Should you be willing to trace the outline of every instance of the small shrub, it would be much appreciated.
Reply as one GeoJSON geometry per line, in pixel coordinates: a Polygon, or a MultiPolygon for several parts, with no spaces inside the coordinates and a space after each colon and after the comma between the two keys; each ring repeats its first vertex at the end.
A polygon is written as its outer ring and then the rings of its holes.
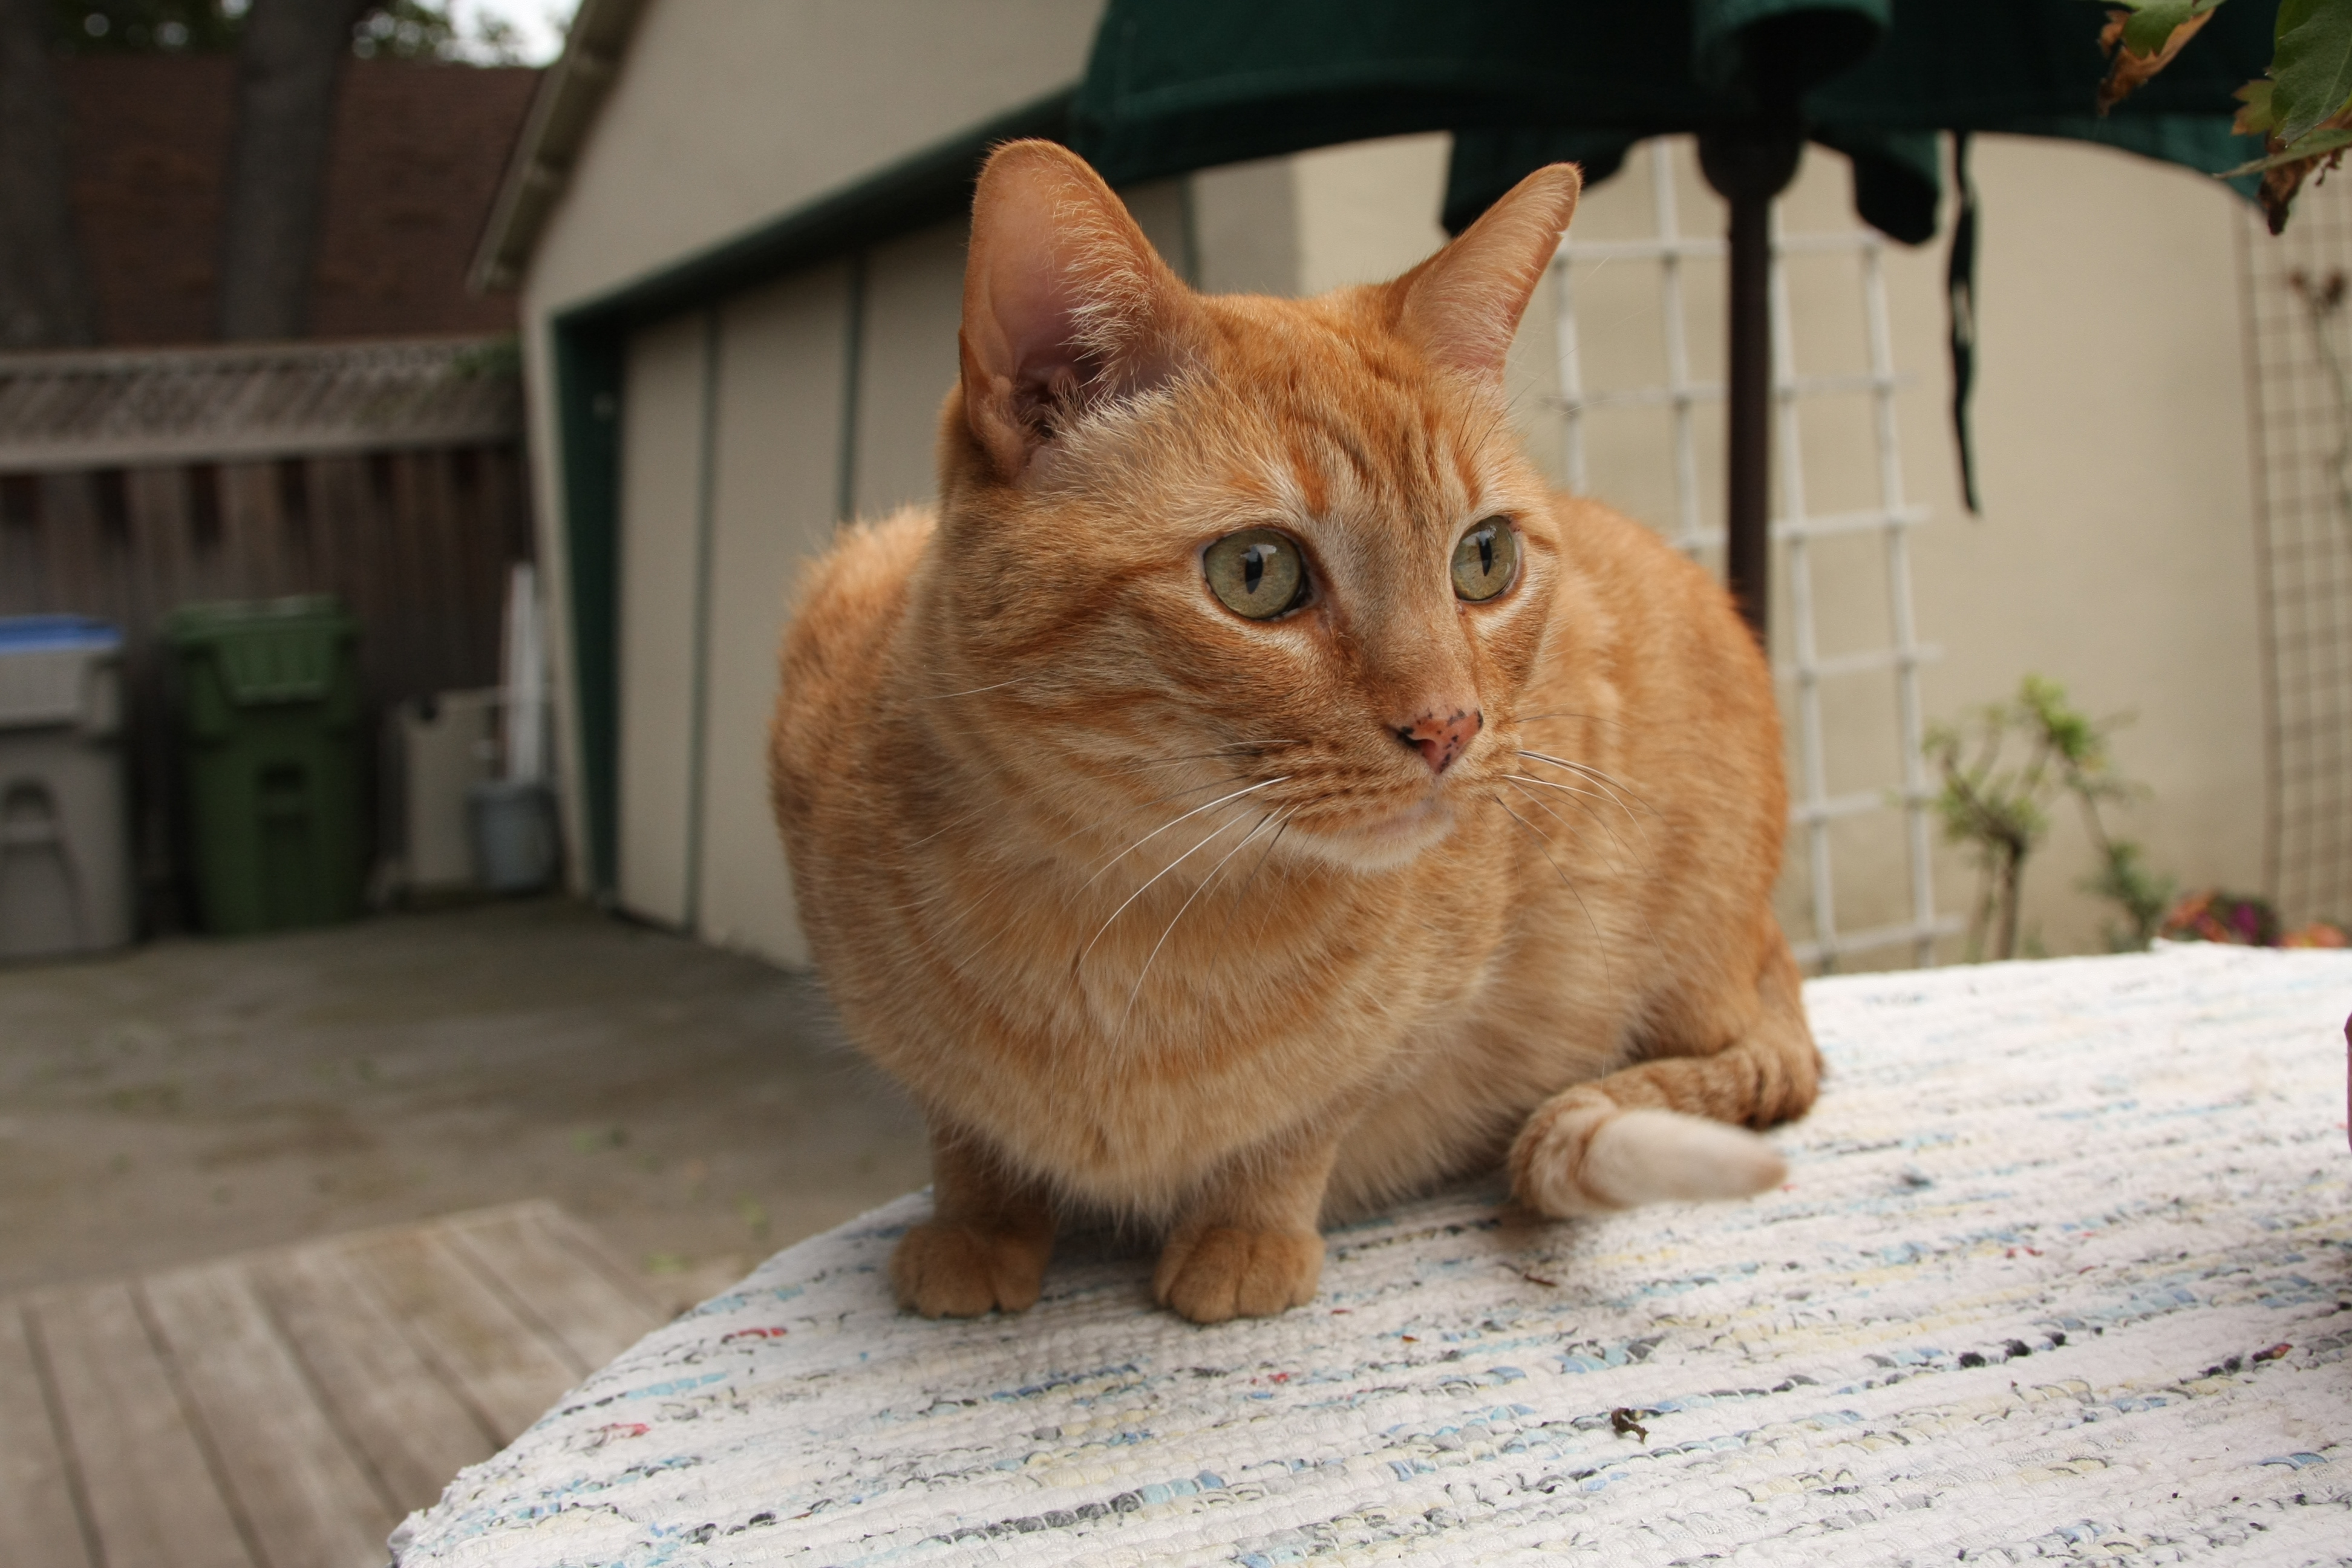
{"type": "Polygon", "coordinates": [[[2011,701],[1988,705],[1958,724],[1931,726],[1922,746],[1944,779],[1936,805],[1947,841],[1967,847],[1979,872],[1979,893],[1969,931],[1967,954],[1972,963],[1989,955],[2005,960],[2017,955],[2024,866],[2051,828],[2050,809],[2062,795],[2074,800],[2100,859],[2100,870],[2080,885],[2121,910],[2126,923],[2106,927],[2107,944],[2115,951],[2146,948],[2173,898],[2175,883],[2149,868],[2141,845],[2108,834],[2100,807],[2137,799],[2148,793],[2116,771],[2107,752],[2107,737],[2125,719],[2094,721],[2071,706],[2062,685],[2029,673],[2011,701]],[[2010,760],[2012,742],[2022,748],[2021,761],[2010,760]]]}

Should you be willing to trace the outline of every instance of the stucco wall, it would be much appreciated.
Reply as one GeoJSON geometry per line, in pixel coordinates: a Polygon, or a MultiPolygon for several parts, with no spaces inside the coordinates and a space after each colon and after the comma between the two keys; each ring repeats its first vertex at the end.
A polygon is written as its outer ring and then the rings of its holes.
{"type": "MultiPolygon", "coordinates": [[[[2147,804],[2119,815],[2125,828],[2189,886],[2258,887],[2262,876],[2263,702],[2245,364],[2232,229],[2246,217],[2227,188],[2200,175],[2094,147],[1986,137],[1977,156],[1985,209],[1979,282],[1980,363],[1976,402],[1985,515],[1922,538],[1920,567],[1950,657],[1930,678],[1931,712],[2000,694],[2030,669],[2063,680],[2091,713],[2136,710],[2138,721],[2116,737],[2117,758],[2154,791],[2147,804]]],[[[2061,826],[2026,905],[2053,952],[2095,948],[2097,923],[2071,886],[2092,864],[2072,822],[2061,826]]]]}

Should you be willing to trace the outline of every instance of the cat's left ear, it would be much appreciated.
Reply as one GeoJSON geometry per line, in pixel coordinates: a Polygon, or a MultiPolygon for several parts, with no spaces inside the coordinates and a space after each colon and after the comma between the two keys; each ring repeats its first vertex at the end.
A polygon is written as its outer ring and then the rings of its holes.
{"type": "Polygon", "coordinates": [[[975,193],[960,340],[965,418],[1003,479],[1017,482],[1035,454],[1090,403],[1144,391],[1174,374],[1181,320],[1190,297],[1112,191],[1081,158],[1051,142],[1024,141],[1000,147],[984,167],[975,193]]]}
{"type": "Polygon", "coordinates": [[[1555,163],[1525,177],[1451,244],[1392,284],[1403,293],[1396,331],[1436,362],[1499,390],[1508,347],[1533,292],[1571,218],[1580,193],[1581,174],[1574,164],[1555,163]]]}

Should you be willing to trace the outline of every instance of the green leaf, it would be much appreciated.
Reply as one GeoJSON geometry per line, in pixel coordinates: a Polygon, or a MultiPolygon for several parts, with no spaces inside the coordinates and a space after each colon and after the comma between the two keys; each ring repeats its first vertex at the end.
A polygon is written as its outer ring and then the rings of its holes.
{"type": "Polygon", "coordinates": [[[2282,0],[2277,21],[2276,49],[2271,73],[2274,85],[2273,102],[2281,137],[2294,142],[2346,107],[2352,99],[2352,0],[2282,0]]]}
{"type": "Polygon", "coordinates": [[[2263,173],[2276,167],[2324,155],[2352,145],[2352,130],[2328,129],[2312,132],[2275,153],[2222,172],[2215,177],[2226,180],[2263,173]]]}
{"type": "Polygon", "coordinates": [[[2273,84],[2265,79],[2245,83],[2233,94],[2243,105],[2232,125],[2237,133],[2252,135],[2265,134],[2275,129],[2277,123],[2273,100],[2273,84]]]}
{"type": "Polygon", "coordinates": [[[2112,8],[2125,8],[2132,13],[2122,32],[2122,43],[2127,50],[2144,57],[2158,53],[2178,27],[2217,8],[2224,0],[2093,0],[2112,8]]]}
{"type": "MultiPolygon", "coordinates": [[[[2274,22],[2274,39],[2283,38],[2288,32],[2300,26],[2325,4],[2325,0],[2282,0],[2274,22]]],[[[2123,4],[2129,5],[2132,0],[2122,0],[2123,4]]]]}
{"type": "Polygon", "coordinates": [[[2143,57],[2158,53],[2174,30],[2200,11],[2210,8],[2210,5],[2200,5],[2194,0],[2123,0],[2134,13],[2126,24],[2121,37],[2125,47],[2143,57]]]}

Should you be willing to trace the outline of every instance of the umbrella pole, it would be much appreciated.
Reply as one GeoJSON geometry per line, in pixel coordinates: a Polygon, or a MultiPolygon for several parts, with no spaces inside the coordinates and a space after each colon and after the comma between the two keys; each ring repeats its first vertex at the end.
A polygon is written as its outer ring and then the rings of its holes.
{"type": "Polygon", "coordinates": [[[1759,644],[1769,647],[1770,544],[1769,536],[1770,458],[1772,343],[1769,302],[1769,196],[1733,196],[1729,226],[1727,419],[1727,585],[1759,644]]]}
{"type": "Polygon", "coordinates": [[[1767,126],[1704,133],[1699,142],[1701,166],[1711,186],[1727,198],[1730,206],[1727,462],[1727,586],[1758,642],[1769,650],[1770,445],[1773,406],[1773,363],[1770,300],[1770,204],[1794,174],[1802,144],[1801,133],[1767,126]]]}

